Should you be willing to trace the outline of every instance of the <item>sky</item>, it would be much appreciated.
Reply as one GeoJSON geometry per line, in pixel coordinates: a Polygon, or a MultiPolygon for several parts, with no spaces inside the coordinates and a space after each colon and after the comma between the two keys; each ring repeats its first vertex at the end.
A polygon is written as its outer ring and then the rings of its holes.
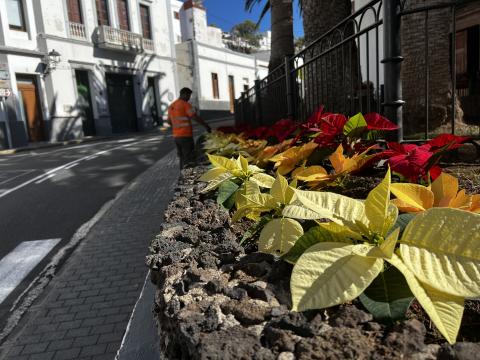
{"type": "MultiPolygon", "coordinates": [[[[220,27],[225,31],[229,31],[234,25],[249,19],[256,23],[263,8],[261,4],[256,6],[252,13],[247,12],[244,8],[244,0],[204,0],[204,5],[207,10],[208,24],[214,24],[220,27]]],[[[298,10],[298,6],[294,3],[294,31],[295,37],[303,36],[303,28],[301,18],[298,10]]],[[[260,31],[270,30],[270,17],[268,13],[261,22],[260,31]]]]}

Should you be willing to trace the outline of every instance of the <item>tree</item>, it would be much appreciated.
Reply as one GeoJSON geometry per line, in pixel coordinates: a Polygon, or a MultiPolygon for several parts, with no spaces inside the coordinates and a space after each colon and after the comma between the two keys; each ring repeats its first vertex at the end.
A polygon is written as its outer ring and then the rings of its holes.
{"type": "Polygon", "coordinates": [[[295,47],[295,51],[298,52],[302,50],[305,46],[305,39],[303,36],[295,39],[294,43],[295,47]]]}
{"type": "Polygon", "coordinates": [[[245,5],[247,10],[250,11],[258,4],[265,3],[259,20],[260,21],[268,11],[271,11],[271,29],[272,33],[271,52],[269,66],[269,71],[271,71],[283,63],[285,56],[290,56],[294,54],[293,18],[293,0],[245,0],[245,5]]]}
{"type": "Polygon", "coordinates": [[[250,47],[255,48],[259,47],[259,41],[262,36],[258,33],[258,29],[255,23],[250,20],[245,20],[245,21],[236,25],[232,27],[231,32],[234,36],[243,39],[250,47]]]}

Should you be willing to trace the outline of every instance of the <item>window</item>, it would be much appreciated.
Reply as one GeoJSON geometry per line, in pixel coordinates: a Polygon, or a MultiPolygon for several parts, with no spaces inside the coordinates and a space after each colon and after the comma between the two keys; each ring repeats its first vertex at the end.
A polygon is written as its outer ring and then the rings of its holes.
{"type": "Polygon", "coordinates": [[[15,30],[26,31],[23,4],[23,0],[7,0],[7,13],[9,24],[9,28],[15,30]]]}
{"type": "Polygon", "coordinates": [[[144,38],[148,39],[152,39],[151,29],[150,16],[150,11],[149,7],[144,5],[140,5],[140,13],[142,29],[142,34],[144,38]]]}
{"type": "Polygon", "coordinates": [[[180,19],[179,12],[175,11],[174,12],[174,19],[180,20],[178,19],[180,19]]]}
{"type": "Polygon", "coordinates": [[[119,21],[120,29],[123,30],[130,31],[129,16],[129,12],[127,0],[117,0],[117,8],[119,21]]]}
{"type": "Polygon", "coordinates": [[[108,9],[108,5],[107,4],[108,0],[96,0],[96,2],[97,22],[99,26],[105,25],[108,26],[110,25],[108,9]]]}
{"type": "Polygon", "coordinates": [[[76,23],[83,24],[82,14],[81,13],[81,6],[80,1],[82,0],[67,0],[68,20],[71,22],[76,23]]]}
{"type": "Polygon", "coordinates": [[[219,99],[219,91],[218,80],[218,76],[216,73],[212,73],[211,76],[212,76],[212,80],[213,98],[215,99],[219,99]]]}

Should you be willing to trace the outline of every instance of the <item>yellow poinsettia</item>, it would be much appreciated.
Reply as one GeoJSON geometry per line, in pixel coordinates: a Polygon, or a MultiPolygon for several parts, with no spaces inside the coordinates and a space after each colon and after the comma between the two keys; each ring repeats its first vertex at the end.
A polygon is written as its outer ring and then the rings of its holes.
{"type": "Polygon", "coordinates": [[[458,179],[451,175],[443,172],[430,186],[425,186],[417,184],[398,183],[392,184],[391,191],[397,198],[391,201],[403,212],[421,212],[434,207],[447,207],[480,213],[480,194],[474,195],[468,195],[463,189],[459,191],[458,179]]]}
{"type": "Polygon", "coordinates": [[[456,209],[442,208],[430,209],[411,219],[400,237],[400,227],[395,225],[399,211],[390,202],[391,179],[389,170],[384,180],[370,193],[364,202],[333,193],[295,190],[295,200],[284,208],[283,215],[298,219],[313,219],[328,218],[336,224],[360,235],[362,240],[351,241],[350,237],[333,233],[318,238],[296,261],[291,278],[291,287],[293,310],[300,311],[325,308],[351,301],[364,292],[385,269],[385,263],[392,265],[405,277],[406,284],[441,333],[451,344],[455,343],[464,310],[464,299],[480,297],[480,215],[456,209]]]}
{"type": "Polygon", "coordinates": [[[275,167],[280,175],[285,175],[291,172],[297,165],[299,163],[306,160],[319,145],[313,142],[309,142],[301,146],[296,146],[292,147],[281,153],[270,158],[268,161],[275,162],[275,167]]]}

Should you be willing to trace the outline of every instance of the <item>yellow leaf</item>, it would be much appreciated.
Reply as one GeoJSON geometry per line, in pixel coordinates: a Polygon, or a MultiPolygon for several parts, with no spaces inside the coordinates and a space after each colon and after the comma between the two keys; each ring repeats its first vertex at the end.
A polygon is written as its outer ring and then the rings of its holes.
{"type": "Polygon", "coordinates": [[[317,212],[303,206],[300,202],[294,201],[283,209],[282,215],[286,217],[297,219],[310,220],[315,220],[320,219],[327,218],[329,219],[333,217],[333,213],[327,209],[321,209],[317,212]]]}
{"type": "Polygon", "coordinates": [[[226,157],[219,156],[208,154],[207,153],[209,160],[214,167],[218,167],[223,168],[230,171],[239,170],[240,168],[236,162],[235,160],[226,158],[226,157]]]}
{"type": "Polygon", "coordinates": [[[416,209],[413,211],[423,211],[432,207],[434,203],[434,196],[433,192],[426,187],[421,185],[415,184],[395,183],[391,185],[391,191],[401,202],[398,201],[394,203],[399,207],[400,210],[407,212],[413,212],[409,209],[416,209]],[[405,210],[406,207],[409,210],[405,210]],[[401,204],[401,206],[397,205],[401,204]]]}
{"type": "Polygon", "coordinates": [[[269,159],[270,161],[275,162],[275,168],[277,168],[278,173],[282,175],[286,175],[294,169],[297,163],[307,159],[313,151],[319,145],[313,142],[311,142],[299,147],[292,147],[281,153],[276,155],[269,159]]]}
{"type": "Polygon", "coordinates": [[[347,238],[355,240],[362,240],[362,236],[358,233],[353,231],[349,228],[345,226],[340,225],[334,222],[331,222],[327,223],[319,223],[318,225],[324,228],[335,235],[335,236],[347,238]]]}
{"type": "Polygon", "coordinates": [[[455,296],[468,297],[480,297],[480,215],[460,210],[447,208],[433,208],[416,216],[410,222],[405,229],[400,242],[400,254],[404,263],[415,275],[420,281],[438,290],[455,296]]]}
{"type": "Polygon", "coordinates": [[[269,175],[261,173],[257,173],[250,177],[250,181],[251,181],[255,183],[259,186],[265,188],[271,188],[274,182],[275,182],[275,178],[269,175]]]}
{"type": "Polygon", "coordinates": [[[444,172],[442,172],[440,176],[432,183],[431,188],[434,195],[434,207],[448,207],[451,201],[456,197],[458,190],[458,181],[455,177],[444,172]]]}
{"type": "Polygon", "coordinates": [[[248,160],[243,157],[244,156],[239,155],[238,160],[240,167],[244,173],[247,173],[249,168],[248,160]]]}
{"type": "Polygon", "coordinates": [[[299,258],[294,267],[291,276],[292,310],[297,311],[326,308],[352,300],[359,296],[371,283],[383,268],[383,260],[364,257],[352,254],[356,246],[339,243],[326,242],[316,244],[311,247],[299,258]]]}
{"type": "Polygon", "coordinates": [[[277,256],[281,256],[287,253],[292,248],[295,243],[303,234],[303,228],[298,222],[292,219],[284,218],[279,219],[273,219],[265,225],[260,234],[258,246],[259,251],[272,254],[277,256]]]}
{"type": "Polygon", "coordinates": [[[217,177],[227,172],[228,171],[223,168],[215,167],[217,168],[214,168],[209,170],[199,178],[199,181],[207,182],[211,181],[217,177]]]}
{"type": "Polygon", "coordinates": [[[225,181],[228,180],[234,176],[232,174],[228,172],[224,172],[224,173],[211,180],[204,189],[201,190],[201,193],[205,193],[215,189],[219,186],[225,181]]]}
{"type": "Polygon", "coordinates": [[[471,206],[469,210],[476,213],[480,213],[480,194],[474,194],[476,195],[472,195],[472,201],[471,206]]]}
{"type": "Polygon", "coordinates": [[[397,207],[400,211],[410,213],[414,213],[423,211],[397,198],[392,200],[391,203],[397,207]]]}
{"type": "Polygon", "coordinates": [[[389,234],[385,240],[379,247],[383,253],[386,259],[387,258],[388,259],[392,257],[397,243],[400,232],[400,227],[398,227],[394,230],[393,230],[391,234],[389,234]]]}
{"type": "Polygon", "coordinates": [[[292,176],[293,176],[299,180],[307,182],[318,181],[329,180],[332,178],[331,177],[328,173],[323,167],[318,165],[314,165],[301,170],[296,173],[292,174],[292,176]]]}
{"type": "Polygon", "coordinates": [[[426,312],[439,331],[446,339],[450,344],[454,344],[459,330],[464,309],[464,300],[462,297],[449,295],[435,289],[426,284],[419,282],[415,276],[395,253],[391,259],[386,260],[397,268],[405,277],[410,289],[415,297],[426,312]]]}
{"type": "Polygon", "coordinates": [[[395,214],[395,209],[398,213],[397,207],[390,208],[390,187],[391,181],[390,168],[387,172],[381,183],[377,186],[369,193],[365,202],[365,212],[370,224],[369,229],[378,234],[385,236],[390,228],[396,221],[398,214],[395,214]]]}
{"type": "Polygon", "coordinates": [[[279,174],[278,174],[271,188],[270,193],[275,199],[277,201],[282,204],[289,204],[294,194],[294,190],[290,187],[286,178],[279,174]]]}
{"type": "Polygon", "coordinates": [[[466,194],[465,190],[461,189],[457,194],[454,199],[450,202],[449,207],[456,208],[469,211],[468,210],[471,208],[472,204],[472,196],[466,194]]]}
{"type": "Polygon", "coordinates": [[[363,202],[348,197],[333,193],[326,192],[295,190],[297,200],[306,208],[320,214],[324,214],[330,212],[332,215],[328,218],[336,223],[350,227],[352,230],[361,232],[357,225],[357,221],[368,227],[369,221],[365,214],[365,206],[363,202]]]}

